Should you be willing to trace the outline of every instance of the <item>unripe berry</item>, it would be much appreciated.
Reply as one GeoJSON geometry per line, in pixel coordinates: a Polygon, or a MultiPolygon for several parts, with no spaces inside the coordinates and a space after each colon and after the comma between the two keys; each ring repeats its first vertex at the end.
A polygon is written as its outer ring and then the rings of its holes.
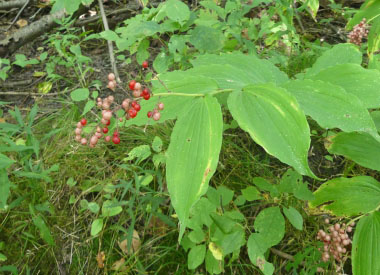
{"type": "Polygon", "coordinates": [[[110,81],[109,80],[108,85],[107,87],[112,90],[114,91],[114,90],[116,86],[115,82],[114,81],[110,81]]]}
{"type": "Polygon", "coordinates": [[[100,108],[101,108],[103,104],[101,103],[103,102],[97,102],[97,106],[100,108]]]}
{"type": "Polygon", "coordinates": [[[118,136],[114,136],[112,139],[113,143],[115,144],[119,144],[120,142],[120,138],[118,136]]]}
{"type": "Polygon", "coordinates": [[[334,225],[335,230],[339,230],[340,228],[340,223],[339,225],[338,223],[334,225]]]}
{"type": "Polygon", "coordinates": [[[76,128],[75,131],[76,136],[77,135],[81,135],[82,131],[82,129],[80,128],[76,128]]]}
{"type": "Polygon", "coordinates": [[[159,112],[153,114],[153,118],[156,122],[157,121],[159,120],[161,115],[160,114],[159,112]]]}
{"type": "Polygon", "coordinates": [[[147,68],[148,66],[148,61],[144,61],[142,64],[143,69],[144,68],[147,68]]]}
{"type": "Polygon", "coordinates": [[[107,124],[108,120],[107,120],[103,118],[101,120],[102,125],[103,124],[107,124]]]}
{"type": "Polygon", "coordinates": [[[141,94],[140,90],[134,90],[133,93],[133,97],[137,98],[141,96],[141,94]]]}
{"type": "Polygon", "coordinates": [[[138,82],[137,82],[134,87],[134,90],[139,90],[141,92],[142,87],[140,83],[138,82]]]}
{"type": "Polygon", "coordinates": [[[107,98],[109,102],[109,103],[113,103],[114,99],[114,96],[110,95],[111,96],[107,96],[109,97],[107,98]]]}
{"type": "Polygon", "coordinates": [[[107,120],[110,120],[112,116],[112,112],[110,111],[108,111],[104,113],[103,118],[107,120]]]}
{"type": "Polygon", "coordinates": [[[96,132],[100,133],[102,130],[98,125],[96,131],[96,132]]]}
{"type": "Polygon", "coordinates": [[[132,118],[136,117],[137,113],[137,111],[133,108],[131,109],[129,109],[128,113],[131,118],[132,118]]]}
{"type": "Polygon", "coordinates": [[[129,86],[130,90],[134,90],[135,88],[136,81],[135,80],[131,80],[129,83],[129,86]]]}
{"type": "Polygon", "coordinates": [[[121,118],[120,116],[119,121],[122,122],[123,120],[122,116],[121,118]]]}
{"type": "Polygon", "coordinates": [[[160,103],[157,105],[159,110],[163,110],[164,108],[164,103],[160,102],[162,103],[160,103]]]}
{"type": "Polygon", "coordinates": [[[122,103],[123,110],[124,109],[128,109],[129,107],[129,102],[131,102],[127,99],[125,99],[122,103]]]}
{"type": "Polygon", "coordinates": [[[97,102],[101,102],[102,100],[99,96],[97,99],[97,102]]]}
{"type": "Polygon", "coordinates": [[[98,139],[102,138],[103,134],[99,132],[98,131],[95,135],[98,139]]]}
{"type": "Polygon", "coordinates": [[[82,141],[81,140],[81,136],[80,135],[76,135],[75,140],[78,142],[82,141]]]}
{"type": "Polygon", "coordinates": [[[88,144],[87,143],[87,139],[86,138],[82,138],[81,140],[81,144],[84,145],[88,144]]]}
{"type": "Polygon", "coordinates": [[[108,76],[108,80],[110,81],[114,81],[115,80],[115,76],[114,73],[110,73],[108,76]]]}
{"type": "Polygon", "coordinates": [[[328,218],[327,218],[323,221],[325,221],[325,224],[329,224],[329,222],[330,222],[328,218]]]}
{"type": "Polygon", "coordinates": [[[111,141],[111,136],[106,136],[105,139],[106,143],[107,142],[111,141]]]}
{"type": "Polygon", "coordinates": [[[325,238],[326,241],[330,241],[331,239],[331,238],[328,234],[325,238]]]}
{"type": "Polygon", "coordinates": [[[78,122],[77,124],[77,128],[82,129],[83,127],[84,126],[80,123],[82,122],[78,122]]]}
{"type": "Polygon", "coordinates": [[[109,110],[110,108],[110,103],[109,105],[108,101],[107,101],[102,104],[102,108],[105,110],[109,110]]]}
{"type": "Polygon", "coordinates": [[[352,231],[352,227],[350,226],[348,226],[346,230],[347,232],[351,232],[352,231]]]}
{"type": "Polygon", "coordinates": [[[87,120],[83,118],[84,119],[80,119],[82,120],[80,121],[83,126],[85,126],[87,124],[87,120]]]}
{"type": "Polygon", "coordinates": [[[344,241],[342,242],[344,246],[345,246],[349,245],[350,241],[348,239],[344,239],[346,240],[342,240],[344,241]]]}
{"type": "Polygon", "coordinates": [[[98,137],[94,135],[95,136],[92,136],[90,140],[90,144],[96,145],[96,144],[98,141],[98,137]]]}

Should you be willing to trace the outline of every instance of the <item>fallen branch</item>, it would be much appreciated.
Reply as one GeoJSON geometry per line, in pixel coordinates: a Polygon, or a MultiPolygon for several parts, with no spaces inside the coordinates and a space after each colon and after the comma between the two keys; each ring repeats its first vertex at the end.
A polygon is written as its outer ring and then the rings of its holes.
{"type": "Polygon", "coordinates": [[[20,8],[24,6],[28,1],[26,0],[13,0],[11,1],[0,1],[0,10],[7,10],[15,8],[20,8]]]}

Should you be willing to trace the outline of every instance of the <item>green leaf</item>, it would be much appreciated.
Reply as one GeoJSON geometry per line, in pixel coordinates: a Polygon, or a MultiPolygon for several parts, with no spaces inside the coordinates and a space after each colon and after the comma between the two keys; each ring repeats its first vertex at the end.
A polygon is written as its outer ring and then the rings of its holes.
{"type": "Polygon", "coordinates": [[[277,207],[270,207],[263,210],[258,214],[255,220],[254,225],[255,230],[261,234],[265,243],[264,245],[268,248],[277,244],[281,241],[284,235],[285,231],[285,221],[283,216],[281,213],[280,208],[276,206],[277,207]]]}
{"type": "Polygon", "coordinates": [[[137,163],[139,163],[144,160],[148,158],[151,154],[151,151],[149,146],[147,145],[141,145],[139,146],[134,148],[128,153],[128,157],[123,159],[123,161],[129,161],[134,159],[137,158],[137,163]]]}
{"type": "Polygon", "coordinates": [[[317,74],[309,78],[315,80],[321,80],[339,86],[343,87],[347,93],[355,95],[361,100],[366,108],[380,108],[380,72],[376,70],[364,69],[360,65],[356,64],[341,64],[334,66],[330,67],[321,71],[317,74]]]}
{"type": "Polygon", "coordinates": [[[380,152],[380,142],[368,134],[366,133],[359,133],[355,132],[351,133],[346,133],[342,132],[330,138],[327,143],[326,147],[331,154],[335,154],[342,155],[356,162],[362,166],[375,170],[380,171],[380,164],[379,160],[380,152]]]}
{"type": "Polygon", "coordinates": [[[361,5],[360,9],[348,23],[346,27],[349,30],[362,21],[363,18],[366,18],[367,22],[378,16],[380,13],[380,2],[377,0],[367,0],[361,5]]]}
{"type": "Polygon", "coordinates": [[[152,149],[156,152],[158,153],[162,151],[162,147],[163,143],[160,137],[156,136],[155,136],[153,141],[152,144],[152,149]]]}
{"type": "Polygon", "coordinates": [[[233,230],[236,224],[236,221],[233,220],[226,216],[217,214],[218,213],[211,213],[210,216],[213,221],[223,234],[227,234],[232,233],[233,230]]]}
{"type": "Polygon", "coordinates": [[[216,99],[211,97],[207,97],[194,99],[191,105],[186,109],[185,114],[179,117],[172,132],[170,144],[167,151],[166,172],[168,189],[173,206],[178,216],[181,226],[179,240],[181,238],[186,227],[190,209],[195,202],[207,191],[209,181],[216,169],[219,157],[219,153],[221,148],[223,123],[222,118],[221,108],[216,99]]]}
{"type": "Polygon", "coordinates": [[[190,213],[192,217],[191,220],[201,229],[204,224],[208,227],[210,227],[213,221],[212,220],[210,216],[211,213],[216,211],[216,207],[207,199],[203,197],[195,203],[193,207],[191,208],[190,213]]]}
{"type": "Polygon", "coordinates": [[[215,258],[210,250],[207,250],[207,251],[205,259],[205,263],[207,272],[211,274],[220,274],[223,270],[223,261],[219,261],[216,259],[215,258]]]}
{"type": "Polygon", "coordinates": [[[106,30],[102,32],[101,31],[100,36],[103,38],[110,41],[116,41],[121,38],[119,38],[119,37],[114,31],[110,30],[106,30]]]}
{"type": "Polygon", "coordinates": [[[41,216],[34,216],[33,218],[33,222],[35,226],[39,229],[41,238],[47,243],[52,246],[55,245],[54,240],[50,232],[50,231],[45,222],[41,216]]]}
{"type": "Polygon", "coordinates": [[[103,219],[101,218],[99,219],[97,219],[92,222],[91,229],[91,236],[95,236],[102,230],[103,226],[103,219]]]}
{"type": "Polygon", "coordinates": [[[380,131],[380,111],[374,111],[370,113],[371,117],[373,120],[375,124],[378,131],[380,131]]]}
{"type": "Polygon", "coordinates": [[[203,231],[199,229],[194,229],[193,231],[188,234],[189,239],[194,243],[198,244],[204,241],[205,239],[205,235],[203,231]]]}
{"type": "Polygon", "coordinates": [[[252,233],[249,238],[247,242],[248,255],[250,260],[253,264],[257,265],[257,258],[264,255],[264,254],[269,247],[268,246],[263,234],[259,233],[252,233]]]}
{"type": "Polygon", "coordinates": [[[7,258],[4,254],[0,253],[0,262],[3,262],[7,260],[7,258]]]}
{"type": "Polygon", "coordinates": [[[91,212],[95,213],[95,214],[99,212],[100,208],[98,204],[95,202],[90,202],[87,207],[91,212]]]}
{"type": "Polygon", "coordinates": [[[64,2],[64,6],[66,13],[71,14],[75,13],[78,9],[80,4],[81,4],[81,0],[63,0],[64,2]]]}
{"type": "Polygon", "coordinates": [[[380,17],[377,17],[371,27],[368,36],[368,47],[367,51],[370,58],[371,59],[373,59],[373,54],[379,50],[380,50],[380,17]]]}
{"type": "Polygon", "coordinates": [[[2,154],[0,154],[0,170],[3,169],[5,169],[12,165],[15,161],[2,154]]]}
{"type": "Polygon", "coordinates": [[[247,201],[251,201],[258,200],[262,199],[260,191],[258,191],[255,187],[251,186],[250,186],[246,188],[241,190],[243,196],[247,201]]]}
{"type": "Polygon", "coordinates": [[[281,84],[287,82],[288,78],[286,74],[278,69],[277,67],[267,60],[260,59],[253,55],[246,55],[239,52],[234,52],[230,54],[220,54],[222,55],[209,54],[201,55],[191,62],[195,68],[189,70],[193,74],[199,71],[203,76],[207,76],[217,81],[221,89],[236,88],[242,88],[248,84],[255,84],[271,82],[277,84],[281,84]]]}
{"type": "Polygon", "coordinates": [[[223,186],[220,186],[216,189],[210,186],[207,191],[207,196],[210,202],[214,204],[217,207],[228,205],[232,200],[234,193],[233,191],[222,185],[223,186]]]}
{"type": "Polygon", "coordinates": [[[224,256],[234,252],[235,251],[240,249],[245,243],[245,235],[244,230],[241,225],[236,225],[230,234],[222,234],[218,236],[213,236],[213,239],[217,245],[221,248],[222,251],[224,256]]]}
{"type": "Polygon", "coordinates": [[[168,18],[183,25],[190,17],[190,10],[188,6],[184,3],[182,1],[176,0],[170,0],[165,2],[165,6],[164,9],[168,18]]]}
{"type": "Polygon", "coordinates": [[[279,160],[292,166],[301,174],[310,176],[316,178],[308,165],[308,152],[310,144],[310,130],[305,116],[294,97],[285,90],[270,84],[262,84],[260,85],[250,85],[245,87],[243,92],[239,91],[231,93],[228,99],[228,105],[233,117],[238,123],[241,128],[249,133],[254,141],[264,148],[266,152],[278,158],[279,160]]]}
{"type": "Polygon", "coordinates": [[[83,110],[82,115],[83,116],[89,112],[95,105],[95,101],[91,100],[87,101],[87,102],[83,110]]]}
{"type": "Polygon", "coordinates": [[[191,34],[190,39],[190,43],[194,45],[194,47],[201,51],[211,52],[215,52],[221,49],[224,45],[225,38],[222,31],[216,29],[211,27],[205,26],[200,25],[200,26],[195,27],[191,34]]]}
{"type": "Polygon", "coordinates": [[[356,227],[352,245],[352,267],[354,275],[375,274],[380,274],[380,261],[377,260],[380,258],[380,212],[374,212],[369,215],[361,218],[356,227]]]}
{"type": "Polygon", "coordinates": [[[0,169],[0,209],[5,209],[7,205],[7,201],[10,194],[10,188],[12,187],[12,183],[9,181],[7,171],[4,169],[0,169]]]}
{"type": "Polygon", "coordinates": [[[89,90],[86,88],[80,88],[73,91],[72,91],[70,95],[73,101],[82,101],[88,98],[89,96],[89,90]]]}
{"type": "Polygon", "coordinates": [[[14,275],[18,275],[19,274],[16,267],[12,265],[8,265],[4,266],[0,266],[0,271],[5,271],[10,272],[14,275]]]}
{"type": "Polygon", "coordinates": [[[190,269],[194,269],[196,268],[203,263],[205,257],[206,251],[206,246],[204,245],[199,245],[191,248],[189,253],[188,256],[188,268],[190,269]]]}
{"type": "Polygon", "coordinates": [[[320,207],[321,210],[328,211],[337,216],[352,216],[360,214],[364,214],[377,208],[380,204],[380,183],[371,177],[367,176],[359,176],[351,178],[337,178],[329,181],[320,186],[314,193],[316,199],[309,202],[310,207],[320,207]]]}
{"type": "Polygon", "coordinates": [[[122,207],[120,206],[111,206],[115,204],[115,201],[106,200],[103,204],[102,209],[102,215],[105,217],[109,217],[117,215],[122,212],[122,207]]]}
{"type": "Polygon", "coordinates": [[[350,132],[355,131],[365,131],[378,138],[378,136],[376,127],[368,111],[360,100],[355,95],[347,93],[342,87],[321,81],[303,80],[295,80],[284,84],[282,87],[286,88],[297,100],[305,114],[311,116],[323,128],[328,129],[339,128],[344,131],[350,132]]]}
{"type": "Polygon", "coordinates": [[[283,207],[283,211],[285,215],[288,219],[289,221],[296,229],[301,230],[303,229],[303,218],[301,214],[294,208],[292,207],[288,207],[290,208],[283,207]]]}
{"type": "Polygon", "coordinates": [[[165,52],[160,52],[162,53],[158,54],[153,62],[153,66],[154,70],[158,73],[163,73],[167,71],[169,67],[170,63],[170,59],[169,56],[166,55],[165,52]]]}
{"type": "Polygon", "coordinates": [[[310,69],[308,69],[305,75],[308,77],[315,75],[326,68],[340,64],[351,63],[360,65],[362,61],[362,54],[358,48],[358,47],[350,43],[341,43],[336,45],[330,49],[324,52],[316,61],[310,69]]]}

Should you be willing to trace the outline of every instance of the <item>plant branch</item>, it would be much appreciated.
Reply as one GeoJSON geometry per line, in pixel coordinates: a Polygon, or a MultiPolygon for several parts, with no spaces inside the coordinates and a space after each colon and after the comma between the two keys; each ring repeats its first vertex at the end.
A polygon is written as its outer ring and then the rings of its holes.
{"type": "MultiPolygon", "coordinates": [[[[117,68],[113,51],[113,42],[109,40],[107,40],[108,47],[111,64],[113,72],[115,75],[117,82],[121,82],[118,72],[117,68]]],[[[105,31],[109,30],[108,22],[107,19],[104,8],[102,0],[98,0],[99,5],[103,23],[105,31]]]]}

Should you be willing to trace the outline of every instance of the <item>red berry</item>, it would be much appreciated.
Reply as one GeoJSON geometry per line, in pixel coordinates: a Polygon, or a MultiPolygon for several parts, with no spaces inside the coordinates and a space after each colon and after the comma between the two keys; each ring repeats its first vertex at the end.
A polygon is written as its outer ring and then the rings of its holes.
{"type": "Polygon", "coordinates": [[[109,126],[111,122],[109,121],[111,120],[107,120],[107,121],[106,125],[109,126]]]}
{"type": "Polygon", "coordinates": [[[131,80],[129,83],[129,88],[132,90],[134,90],[136,82],[135,80],[131,80]]]}
{"type": "Polygon", "coordinates": [[[112,142],[115,144],[119,144],[120,142],[120,138],[118,136],[114,136],[112,139],[112,142]]]}
{"type": "Polygon", "coordinates": [[[137,113],[136,109],[132,109],[134,108],[131,109],[130,108],[128,112],[130,117],[132,118],[136,117],[137,113]]]}
{"type": "Polygon", "coordinates": [[[102,131],[103,131],[104,134],[107,134],[109,130],[107,127],[104,127],[102,131]]]}
{"type": "Polygon", "coordinates": [[[144,68],[147,68],[148,66],[148,61],[144,61],[142,64],[143,69],[144,68]]]}
{"type": "Polygon", "coordinates": [[[151,118],[153,114],[152,110],[151,112],[150,110],[147,114],[148,118],[151,118]]]}
{"type": "Polygon", "coordinates": [[[83,120],[82,118],[80,122],[84,127],[87,123],[87,120],[83,118],[83,120]]]}
{"type": "Polygon", "coordinates": [[[145,95],[143,95],[143,97],[145,100],[149,100],[150,98],[150,94],[149,93],[145,95]]]}
{"type": "Polygon", "coordinates": [[[114,131],[113,136],[119,136],[119,132],[118,131],[114,131]]]}
{"type": "Polygon", "coordinates": [[[141,108],[140,104],[136,103],[138,104],[134,104],[136,105],[133,107],[137,112],[141,110],[141,108]]]}
{"type": "Polygon", "coordinates": [[[141,95],[144,96],[148,94],[149,94],[149,90],[146,88],[144,89],[143,90],[141,95]]]}
{"type": "Polygon", "coordinates": [[[135,101],[132,101],[131,105],[133,108],[137,105],[135,104],[139,104],[135,101]]]}

